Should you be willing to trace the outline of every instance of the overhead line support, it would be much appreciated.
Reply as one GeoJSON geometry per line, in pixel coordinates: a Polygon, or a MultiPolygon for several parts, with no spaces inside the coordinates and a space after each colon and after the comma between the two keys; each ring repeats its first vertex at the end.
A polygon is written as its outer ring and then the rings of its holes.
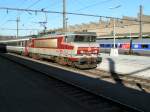
{"type": "MultiPolygon", "coordinates": [[[[53,11],[38,10],[25,9],[13,8],[0,7],[0,10],[8,10],[21,11],[35,12],[36,14],[37,12],[44,13],[50,13],[57,14],[55,13],[59,14],[63,14],[63,12],[53,11]]],[[[114,19],[118,20],[116,19],[121,20],[133,21],[140,22],[140,21],[136,19],[131,19],[133,20],[127,19],[123,18],[125,19],[114,17],[106,16],[102,16],[98,15],[88,14],[78,13],[66,12],[66,14],[73,15],[87,16],[94,17],[100,17],[112,19],[114,19]]],[[[141,22],[150,23],[150,21],[141,21],[141,22]]]]}

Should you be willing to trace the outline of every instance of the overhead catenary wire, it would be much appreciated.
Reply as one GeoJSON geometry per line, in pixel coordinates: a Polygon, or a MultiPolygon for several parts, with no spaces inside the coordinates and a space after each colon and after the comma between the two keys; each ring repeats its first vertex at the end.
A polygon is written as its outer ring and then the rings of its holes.
{"type": "MultiPolygon", "coordinates": [[[[18,11],[27,12],[25,11],[32,12],[47,13],[59,14],[63,14],[63,12],[56,11],[52,11],[46,10],[48,11],[44,10],[35,9],[37,10],[29,9],[14,8],[4,7],[0,7],[0,10],[7,10],[18,11]]],[[[105,16],[90,14],[80,13],[66,12],[66,14],[71,15],[86,16],[92,17],[96,17],[101,18],[101,17],[106,18],[120,20],[132,21],[141,22],[137,19],[133,19],[121,18],[115,17],[105,16]]],[[[140,21],[146,23],[150,23],[150,21],[140,21]]]]}
{"type": "MultiPolygon", "coordinates": [[[[28,9],[34,6],[40,2],[42,0],[38,0],[32,3],[32,4],[27,7],[27,9],[28,9]]],[[[30,13],[30,15],[32,14],[27,11],[29,15],[30,13]]],[[[17,16],[21,16],[21,14],[20,14],[17,16]]],[[[19,28],[19,30],[23,30],[21,29],[19,28]]]]}
{"type": "Polygon", "coordinates": [[[9,20],[5,21],[1,24],[0,25],[0,26],[4,26],[8,21],[9,20]]]}
{"type": "Polygon", "coordinates": [[[5,20],[7,18],[7,15],[8,15],[8,10],[6,10],[6,15],[5,15],[1,18],[1,24],[0,24],[0,27],[5,25],[5,24],[7,24],[8,20],[5,20]],[[4,21],[3,21],[4,20],[4,21]]]}
{"type": "Polygon", "coordinates": [[[32,7],[39,3],[41,0],[38,0],[34,2],[34,3],[27,7],[27,9],[31,8],[32,7]]]}
{"type": "Polygon", "coordinates": [[[101,2],[101,4],[106,3],[111,1],[113,0],[102,0],[104,1],[99,1],[93,4],[88,5],[82,8],[75,10],[74,12],[80,11],[86,9],[87,9],[94,6],[99,5],[101,2]]]}
{"type": "Polygon", "coordinates": [[[20,0],[20,3],[16,4],[18,5],[16,6],[23,7],[28,0],[20,0]]]}
{"type": "MultiPolygon", "coordinates": [[[[17,30],[17,29],[9,28],[0,28],[0,30],[17,30]]],[[[40,29],[19,29],[20,30],[42,30],[40,29]]]]}
{"type": "MultiPolygon", "coordinates": [[[[40,2],[42,0],[38,0],[34,2],[25,9],[28,9],[34,6],[40,2]]],[[[30,13],[30,15],[32,14],[27,11],[29,15],[30,13]]],[[[20,16],[21,16],[21,14],[17,15],[20,16]]]]}
{"type": "Polygon", "coordinates": [[[1,24],[0,25],[0,26],[4,26],[8,21],[6,21],[1,24]]]}
{"type": "MultiPolygon", "coordinates": [[[[28,9],[34,6],[42,0],[38,0],[34,2],[34,3],[27,7],[27,9],[28,9]]],[[[8,22],[10,20],[7,20],[0,25],[1,26],[2,26],[8,22]]],[[[9,11],[9,10],[7,9],[6,11],[8,15],[9,11]]],[[[19,13],[17,18],[20,18],[18,17],[22,15],[21,14],[20,14],[19,13]]],[[[25,0],[23,1],[22,2],[23,2],[27,1],[25,0]]],[[[28,10],[27,12],[29,13],[28,10]]],[[[22,3],[22,4],[23,4],[24,3],[22,3]]],[[[16,21],[17,21],[17,20],[16,19],[16,21]]],[[[2,29],[1,28],[1,30],[2,30],[2,29]]],[[[19,28],[19,30],[20,30],[20,29],[19,28]]]]}
{"type": "MultiPolygon", "coordinates": [[[[42,0],[38,0],[26,8],[28,9],[32,7],[37,4],[37,3],[41,1],[42,0]]],[[[0,25],[1,26],[3,26],[5,22],[6,23],[9,21],[6,21],[0,25]]],[[[22,3],[23,4],[26,0],[23,0],[22,3]]],[[[6,9],[7,14],[9,13],[8,9],[7,11],[6,9]]],[[[2,19],[4,19],[7,15],[3,17],[2,19]]]]}
{"type": "MultiPolygon", "coordinates": [[[[34,6],[40,2],[42,0],[38,0],[36,1],[27,7],[26,9],[28,9],[34,6]]],[[[28,11],[27,12],[30,14],[28,11]]],[[[20,13],[19,16],[21,15],[20,13]]]]}
{"type": "MultiPolygon", "coordinates": [[[[48,7],[53,8],[55,6],[60,5],[62,5],[62,2],[57,1],[53,1],[55,2],[50,2],[52,3],[48,4],[48,6],[45,6],[45,9],[50,8],[48,7]]],[[[62,6],[60,6],[60,7],[61,7],[62,6]]]]}

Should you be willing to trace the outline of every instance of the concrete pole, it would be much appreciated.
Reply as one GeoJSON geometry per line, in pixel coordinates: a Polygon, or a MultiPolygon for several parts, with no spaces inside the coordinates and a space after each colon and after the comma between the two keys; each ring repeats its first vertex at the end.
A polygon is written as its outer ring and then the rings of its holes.
{"type": "Polygon", "coordinates": [[[139,38],[142,39],[142,21],[143,9],[141,4],[140,6],[140,16],[139,14],[140,18],[139,17],[140,21],[140,31],[139,38]]]}
{"type": "Polygon", "coordinates": [[[115,46],[116,41],[115,43],[116,39],[116,35],[115,26],[115,18],[113,18],[113,48],[111,48],[110,53],[111,56],[118,56],[118,50],[115,46]]]}
{"type": "Polygon", "coordinates": [[[68,22],[68,18],[66,18],[66,22],[65,26],[66,24],[65,31],[66,32],[67,32],[67,28],[68,22]]]}
{"type": "Polygon", "coordinates": [[[63,31],[66,32],[66,0],[63,0],[63,31]]]}
{"type": "Polygon", "coordinates": [[[129,34],[130,38],[129,36],[130,40],[130,45],[129,54],[132,54],[132,40],[131,29],[129,27],[128,31],[129,29],[129,34]]]}
{"type": "Polygon", "coordinates": [[[116,38],[116,34],[115,27],[115,17],[113,20],[113,48],[115,48],[115,45],[116,41],[115,43],[116,38]]]}
{"type": "Polygon", "coordinates": [[[19,32],[19,22],[20,20],[18,16],[16,20],[17,26],[17,34],[16,38],[18,38],[19,32]]]}

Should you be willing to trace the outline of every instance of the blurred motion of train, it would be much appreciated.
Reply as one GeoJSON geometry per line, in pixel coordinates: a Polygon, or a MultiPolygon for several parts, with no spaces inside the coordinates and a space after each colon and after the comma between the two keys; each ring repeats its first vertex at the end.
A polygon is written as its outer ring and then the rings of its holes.
{"type": "Polygon", "coordinates": [[[14,52],[19,54],[28,56],[34,58],[38,59],[45,58],[63,65],[67,65],[83,69],[84,68],[96,68],[98,63],[99,63],[103,60],[102,59],[99,54],[100,50],[99,46],[96,42],[96,33],[81,33],[77,32],[75,33],[61,34],[49,35],[45,37],[27,39],[23,41],[16,41],[7,43],[7,52],[14,52]]]}
{"type": "MultiPolygon", "coordinates": [[[[150,38],[144,38],[142,39],[131,39],[133,40],[127,39],[115,39],[115,48],[118,48],[118,52],[121,54],[128,54],[143,55],[150,56],[150,38]]],[[[110,53],[110,49],[113,48],[114,44],[113,46],[113,39],[101,39],[96,41],[98,42],[96,43],[99,43],[101,50],[101,52],[110,53]]]]}

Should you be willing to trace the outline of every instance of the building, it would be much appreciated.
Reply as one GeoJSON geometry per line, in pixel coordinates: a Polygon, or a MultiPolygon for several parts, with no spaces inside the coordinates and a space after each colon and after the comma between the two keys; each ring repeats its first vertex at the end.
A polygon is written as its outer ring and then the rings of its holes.
{"type": "MultiPolygon", "coordinates": [[[[91,32],[96,32],[97,36],[100,38],[111,38],[113,35],[113,33],[114,19],[102,20],[101,18],[98,22],[94,22],[79,24],[74,25],[70,26],[67,27],[67,31],[70,32],[78,31],[91,32]]],[[[128,37],[130,36],[135,37],[139,37],[140,27],[140,17],[139,14],[136,18],[124,16],[122,19],[115,19],[115,28],[116,38],[128,37]]],[[[142,23],[142,32],[143,36],[145,36],[150,37],[150,16],[148,15],[142,15],[141,19],[142,23]]],[[[62,32],[62,28],[58,28],[60,29],[50,30],[48,31],[50,32],[55,31],[62,32]]]]}

